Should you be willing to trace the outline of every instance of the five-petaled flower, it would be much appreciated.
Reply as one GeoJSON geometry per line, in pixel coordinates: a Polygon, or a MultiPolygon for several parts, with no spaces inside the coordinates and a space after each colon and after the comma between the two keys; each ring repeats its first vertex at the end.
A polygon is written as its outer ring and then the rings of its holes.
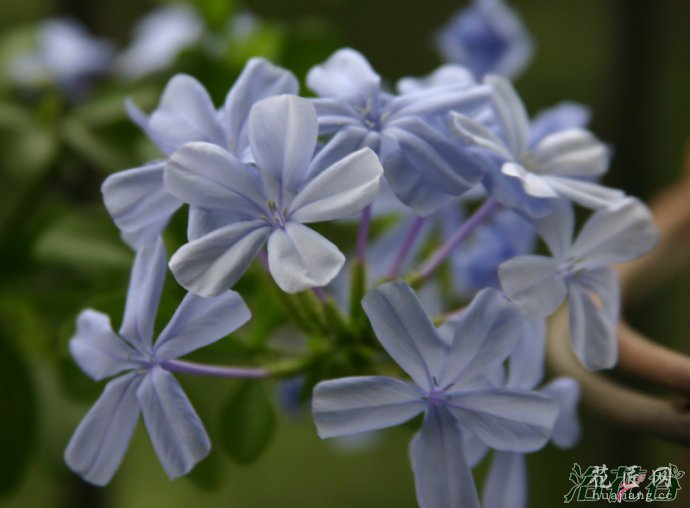
{"type": "Polygon", "coordinates": [[[574,217],[572,208],[568,202],[560,202],[553,213],[537,222],[537,230],[549,247],[553,257],[531,255],[512,258],[499,266],[499,276],[503,290],[529,319],[542,319],[554,312],[568,296],[569,306],[569,325],[573,350],[588,369],[601,369],[614,367],[617,359],[617,345],[615,333],[620,307],[620,297],[617,277],[610,265],[635,259],[650,250],[658,240],[658,232],[647,208],[636,199],[628,198],[608,209],[600,210],[592,215],[573,243],[574,217]]]}
{"type": "Polygon", "coordinates": [[[504,388],[496,382],[496,371],[511,352],[522,329],[522,319],[516,308],[495,289],[482,290],[458,319],[440,331],[434,327],[411,288],[403,283],[390,283],[374,289],[363,299],[363,305],[381,345],[412,379],[410,383],[383,376],[345,378],[321,382],[314,388],[312,408],[318,434],[324,438],[384,428],[402,423],[424,412],[424,424],[411,443],[410,452],[418,500],[421,507],[479,507],[479,501],[464,450],[463,435],[470,435],[496,450],[525,452],[539,449],[548,440],[558,413],[557,404],[547,396],[528,390],[504,388]]]}
{"type": "Polygon", "coordinates": [[[249,320],[251,314],[238,293],[228,291],[210,300],[190,293],[183,300],[168,324],[153,343],[152,339],[155,318],[166,272],[165,248],[159,240],[138,250],[132,273],[122,325],[118,334],[113,333],[108,315],[92,310],[82,311],[77,322],[77,332],[70,342],[70,350],[77,363],[88,375],[97,380],[124,373],[108,382],[101,396],[81,422],[72,437],[65,452],[66,463],[87,481],[97,485],[107,484],[121,463],[141,411],[154,448],[168,476],[174,478],[185,474],[210,451],[210,441],[202,423],[181,387],[167,368],[175,359],[224,337],[249,320]]]}
{"type": "MultiPolygon", "coordinates": [[[[247,122],[250,109],[255,103],[264,98],[285,93],[298,93],[298,82],[292,73],[260,58],[252,58],[247,63],[243,71],[228,93],[223,107],[217,110],[203,86],[191,76],[182,74],[175,75],[166,86],[157,109],[147,116],[130,101],[126,104],[130,116],[142,129],[166,157],[187,143],[196,141],[212,143],[224,148],[243,160],[251,160],[252,156],[249,148],[247,122]]],[[[162,232],[172,215],[182,204],[180,200],[166,192],[163,182],[165,160],[157,160],[140,167],[118,172],[106,178],[102,186],[103,199],[106,207],[128,243],[137,247],[154,240],[162,232]]]]}
{"type": "Polygon", "coordinates": [[[248,135],[254,162],[246,165],[228,151],[209,143],[189,143],[172,155],[166,168],[165,185],[168,192],[197,209],[199,213],[190,217],[189,242],[173,255],[170,266],[178,282],[187,289],[204,296],[216,295],[232,286],[247,269],[264,244],[268,242],[268,263],[270,272],[280,288],[291,293],[328,284],[339,272],[346,259],[335,245],[303,224],[338,219],[357,213],[372,202],[378,192],[382,168],[376,155],[368,148],[353,152],[340,145],[329,144],[314,156],[317,145],[318,125],[314,107],[308,100],[289,95],[266,98],[254,106],[249,116],[248,135]]]}

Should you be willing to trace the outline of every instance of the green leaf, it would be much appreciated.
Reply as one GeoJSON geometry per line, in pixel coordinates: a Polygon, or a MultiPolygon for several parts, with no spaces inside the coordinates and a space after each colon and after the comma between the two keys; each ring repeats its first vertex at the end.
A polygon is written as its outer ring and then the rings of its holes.
{"type": "Polygon", "coordinates": [[[240,382],[223,408],[220,417],[220,438],[221,445],[228,455],[235,461],[242,464],[248,464],[257,459],[270,443],[276,429],[277,421],[275,412],[268,398],[265,385],[262,381],[249,380],[240,382]]]}
{"type": "Polygon", "coordinates": [[[81,156],[95,164],[100,169],[110,172],[122,168],[130,166],[130,159],[122,152],[122,148],[109,140],[104,136],[97,135],[91,127],[81,122],[80,118],[72,117],[64,120],[61,130],[63,141],[72,149],[81,156]]]}
{"type": "Polygon", "coordinates": [[[119,239],[116,230],[105,213],[82,210],[81,212],[69,213],[57,218],[37,240],[34,246],[33,254],[40,261],[68,265],[82,271],[86,269],[126,269],[131,265],[132,253],[119,239]]]}
{"type": "MultiPolygon", "coordinates": [[[[35,444],[36,434],[36,403],[33,383],[23,359],[19,355],[10,342],[5,336],[0,335],[0,401],[2,401],[2,431],[0,437],[0,495],[6,495],[12,492],[18,485],[24,474],[35,444]]],[[[0,326],[0,334],[4,333],[4,326],[0,326]]]]}

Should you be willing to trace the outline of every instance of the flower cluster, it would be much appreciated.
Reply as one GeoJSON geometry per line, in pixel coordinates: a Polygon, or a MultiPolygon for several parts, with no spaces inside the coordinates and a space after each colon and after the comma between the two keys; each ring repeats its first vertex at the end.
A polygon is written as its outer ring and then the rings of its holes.
{"type": "Polygon", "coordinates": [[[653,247],[658,235],[644,204],[598,182],[609,167],[610,149],[586,128],[589,115],[585,107],[565,102],[531,119],[509,79],[526,62],[531,46],[516,16],[498,0],[478,0],[439,36],[444,54],[456,54],[465,67],[448,63],[426,78],[404,78],[390,91],[363,55],[344,48],[310,70],[305,79],[315,98],[298,97],[298,79],[289,71],[258,57],[250,60],[218,109],[202,85],[191,76],[177,74],[168,83],[155,110],[148,115],[129,101],[128,114],[160,151],[160,159],[108,176],[102,187],[105,205],[129,245],[137,251],[122,326],[115,335],[106,316],[88,309],[80,315],[70,349],[80,367],[95,380],[117,375],[74,433],[65,455],[68,465],[93,484],[106,484],[118,468],[140,412],[162,465],[171,478],[187,473],[211,448],[198,414],[171,373],[248,378],[308,374],[313,387],[312,410],[318,434],[325,438],[390,427],[423,415],[423,421],[409,448],[420,507],[480,506],[471,470],[491,449],[496,450],[482,498],[487,507],[525,506],[526,454],[542,448],[549,440],[562,447],[573,446],[579,435],[576,413],[578,386],[572,379],[556,379],[542,386],[546,319],[567,300],[573,349],[588,369],[612,368],[616,361],[615,327],[620,306],[616,276],[610,265],[640,256],[653,247]],[[313,355],[288,373],[265,365],[241,368],[204,365],[177,359],[231,333],[250,319],[249,311],[234,287],[256,260],[283,294],[297,324],[320,344],[313,355]],[[170,322],[153,343],[153,323],[167,266],[187,294],[170,322]],[[183,206],[187,217],[187,241],[167,260],[161,238],[172,216],[183,206]],[[312,223],[350,224],[357,216],[359,232],[354,246],[312,223]],[[426,297],[435,295],[440,318],[430,318],[415,290],[424,286],[426,297]],[[576,204],[590,215],[573,242],[576,204]],[[349,305],[338,298],[346,271],[352,272],[349,305]],[[535,254],[538,238],[545,242],[553,257],[535,254]],[[500,484],[516,485],[512,499],[502,498],[500,484]],[[329,370],[335,356],[357,360],[329,370]],[[447,260],[453,277],[435,277],[447,260]],[[386,375],[396,371],[406,379],[386,375]]]}

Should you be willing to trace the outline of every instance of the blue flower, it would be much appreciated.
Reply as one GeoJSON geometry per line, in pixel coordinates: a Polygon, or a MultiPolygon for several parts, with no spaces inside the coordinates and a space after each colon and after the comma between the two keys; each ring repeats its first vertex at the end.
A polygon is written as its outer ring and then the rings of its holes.
{"type": "Polygon", "coordinates": [[[400,79],[396,85],[397,90],[402,94],[407,94],[436,89],[440,87],[460,87],[469,88],[478,84],[473,74],[464,66],[452,64],[446,64],[439,67],[429,75],[421,78],[407,77],[400,79]]]}
{"type": "Polygon", "coordinates": [[[55,81],[67,94],[78,95],[88,85],[88,78],[106,71],[112,58],[113,48],[110,42],[92,37],[83,26],[75,21],[66,19],[51,19],[42,22],[38,31],[38,49],[33,53],[20,56],[11,63],[10,72],[14,79],[20,83],[33,86],[55,81]]]}
{"type": "Polygon", "coordinates": [[[523,70],[533,55],[533,42],[516,13],[504,4],[503,0],[474,0],[472,5],[459,11],[439,33],[436,39],[437,48],[446,61],[467,66],[480,79],[485,75],[491,73],[513,78],[523,70]]]}
{"type": "MultiPolygon", "coordinates": [[[[484,287],[500,287],[498,276],[498,266],[508,259],[531,252],[535,243],[535,235],[533,226],[521,216],[509,210],[500,210],[488,223],[481,226],[457,249],[450,256],[454,286],[460,294],[471,294],[484,287]]],[[[462,214],[460,208],[448,207],[437,213],[442,216],[443,240],[449,238],[462,224],[462,214]]]]}
{"type": "Polygon", "coordinates": [[[341,144],[353,151],[366,145],[378,154],[383,164],[388,184],[402,202],[426,216],[440,206],[438,199],[441,189],[445,190],[441,204],[465,192],[479,181],[483,175],[476,164],[468,163],[447,136],[428,123],[429,119],[452,110],[471,115],[486,107],[488,90],[467,79],[459,80],[456,84],[440,86],[425,90],[413,90],[414,84],[402,82],[402,87],[409,92],[396,95],[383,91],[380,77],[361,54],[351,49],[341,49],[332,55],[326,62],[311,69],[307,77],[307,85],[321,97],[314,100],[319,119],[320,135],[336,134],[331,142],[341,144]]]}
{"type": "Polygon", "coordinates": [[[582,120],[582,116],[572,111],[559,113],[562,124],[552,116],[552,123],[545,122],[538,124],[539,129],[536,138],[531,136],[529,120],[522,102],[509,81],[497,76],[487,76],[484,81],[493,88],[492,103],[497,128],[491,129],[471,118],[457,113],[451,113],[453,129],[464,141],[483,148],[496,160],[491,166],[484,183],[491,194],[506,206],[522,211],[532,216],[543,216],[552,211],[554,198],[566,198],[588,208],[604,208],[623,197],[623,193],[589,181],[604,174],[608,170],[609,154],[607,148],[589,132],[579,127],[563,129],[564,125],[573,125],[582,120]],[[544,131],[544,125],[556,129],[547,135],[544,131]]]}
{"type": "Polygon", "coordinates": [[[166,273],[166,258],[163,243],[159,240],[138,250],[133,268],[122,325],[118,334],[113,333],[108,315],[92,310],[84,310],[78,318],[76,335],[70,340],[70,351],[82,370],[97,380],[120,374],[106,385],[103,393],[76,429],[65,451],[67,465],[89,482],[98,485],[106,485],[120,465],[141,411],[155,450],[168,476],[174,478],[186,473],[210,451],[210,442],[202,423],[178,382],[167,369],[167,364],[177,358],[226,336],[250,319],[250,312],[239,295],[230,291],[211,299],[204,299],[190,293],[186,296],[169,322],[154,343],[152,339],[155,317],[166,273]]]}
{"type": "Polygon", "coordinates": [[[377,196],[382,168],[375,154],[367,148],[353,152],[339,144],[326,145],[314,158],[318,134],[316,113],[310,101],[289,94],[265,99],[254,106],[249,116],[248,135],[255,164],[244,164],[230,152],[210,143],[189,143],[172,155],[166,167],[165,186],[169,193],[199,210],[190,220],[189,235],[191,241],[179,249],[172,258],[170,266],[178,282],[187,289],[204,296],[218,295],[237,281],[267,241],[269,269],[279,287],[289,293],[328,284],[342,268],[345,258],[335,245],[302,224],[337,219],[359,212],[377,196]]]}
{"type": "Polygon", "coordinates": [[[609,368],[616,364],[617,354],[615,328],[618,320],[620,301],[617,277],[609,265],[635,259],[650,250],[658,240],[658,233],[648,209],[636,199],[628,198],[610,208],[598,211],[592,215],[573,243],[574,217],[570,204],[561,202],[552,214],[537,222],[537,230],[549,247],[553,257],[531,255],[518,257],[508,260],[499,267],[499,276],[504,292],[529,319],[542,319],[554,312],[567,297],[569,302],[569,324],[573,350],[588,369],[609,368]]]}
{"type": "Polygon", "coordinates": [[[134,31],[134,39],[130,46],[119,55],[115,62],[115,69],[120,73],[128,78],[135,79],[167,68],[184,48],[191,46],[201,38],[204,28],[203,23],[198,14],[190,6],[183,4],[174,4],[158,8],[149,13],[136,24],[134,31]]]}
{"type": "MultiPolygon", "coordinates": [[[[148,117],[131,102],[127,104],[130,115],[158,147],[164,155],[168,156],[188,142],[201,141],[221,146],[243,160],[252,160],[252,155],[249,147],[247,121],[251,107],[262,98],[287,93],[296,93],[298,89],[297,79],[288,71],[280,68],[258,57],[249,61],[227,96],[223,108],[216,110],[207,92],[199,82],[187,75],[175,75],[166,86],[157,109],[148,117]]],[[[170,217],[182,204],[180,200],[166,192],[163,183],[165,160],[160,160],[135,168],[113,174],[104,181],[102,188],[105,205],[127,242],[136,247],[154,240],[164,229],[170,217]]]]}
{"type": "Polygon", "coordinates": [[[513,305],[493,289],[482,290],[459,319],[441,331],[434,328],[413,291],[403,283],[390,283],[373,290],[363,299],[363,306],[383,347],[411,378],[413,383],[383,376],[346,378],[319,383],[314,389],[312,411],[319,435],[324,438],[384,428],[402,423],[424,412],[424,424],[411,443],[410,450],[418,501],[421,507],[479,506],[476,490],[465,456],[463,435],[468,432],[487,445],[498,450],[526,452],[541,448],[548,438],[557,415],[557,406],[550,398],[530,391],[508,389],[495,385],[495,372],[511,352],[520,331],[521,317],[513,305]]]}

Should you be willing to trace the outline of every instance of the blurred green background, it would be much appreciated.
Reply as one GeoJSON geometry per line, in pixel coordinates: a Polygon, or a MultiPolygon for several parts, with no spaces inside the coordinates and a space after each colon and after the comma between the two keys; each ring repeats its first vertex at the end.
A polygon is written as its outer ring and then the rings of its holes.
{"type": "MultiPolygon", "coordinates": [[[[78,311],[87,306],[108,312],[118,324],[132,256],[101,204],[99,186],[106,174],[144,163],[156,153],[123,112],[122,98],[133,95],[144,108],[152,107],[172,70],[135,82],[113,80],[95,85],[92,96],[82,104],[66,104],[55,90],[29,96],[13,87],[5,75],[0,75],[0,507],[214,507],[403,507],[416,505],[406,446],[413,431],[404,427],[382,432],[369,443],[320,442],[306,410],[279,418],[278,430],[267,449],[253,464],[245,466],[229,460],[218,445],[226,422],[219,415],[238,386],[229,380],[181,379],[217,446],[191,477],[168,482],[140,424],[120,472],[106,489],[87,486],[65,468],[61,455],[74,427],[102,389],[79,372],[68,357],[67,346],[78,311]]],[[[608,183],[646,200],[677,178],[690,128],[690,2],[679,0],[579,0],[575,2],[517,0],[510,2],[522,16],[537,45],[534,61],[515,83],[531,113],[566,99],[586,103],[593,111],[592,131],[616,149],[608,183]]],[[[252,38],[222,48],[213,59],[196,47],[180,55],[173,69],[193,73],[208,87],[218,105],[248,57],[261,54],[292,70],[300,77],[340,46],[351,46],[363,52],[390,83],[403,76],[428,74],[440,63],[430,37],[465,2],[396,0],[200,0],[194,2],[217,30],[232,12],[250,11],[264,20],[252,38]]],[[[671,462],[690,472],[688,450],[622,429],[583,413],[584,437],[574,450],[563,451],[550,447],[530,457],[530,506],[557,506],[569,488],[568,475],[572,463],[656,467],[671,462]]],[[[84,22],[94,35],[110,38],[123,48],[137,19],[161,2],[134,0],[2,0],[0,23],[0,70],[31,39],[36,22],[50,16],[69,16],[84,22]]],[[[686,273],[662,288],[654,298],[627,312],[633,325],[677,349],[690,352],[690,279],[686,273]]],[[[171,280],[162,313],[171,312],[179,294],[171,280]]],[[[250,351],[255,338],[245,338],[245,350],[224,352],[236,359],[250,351]]],[[[690,486],[684,488],[676,504],[690,507],[690,486]]],[[[184,225],[178,219],[171,234],[183,235],[184,225]]]]}

